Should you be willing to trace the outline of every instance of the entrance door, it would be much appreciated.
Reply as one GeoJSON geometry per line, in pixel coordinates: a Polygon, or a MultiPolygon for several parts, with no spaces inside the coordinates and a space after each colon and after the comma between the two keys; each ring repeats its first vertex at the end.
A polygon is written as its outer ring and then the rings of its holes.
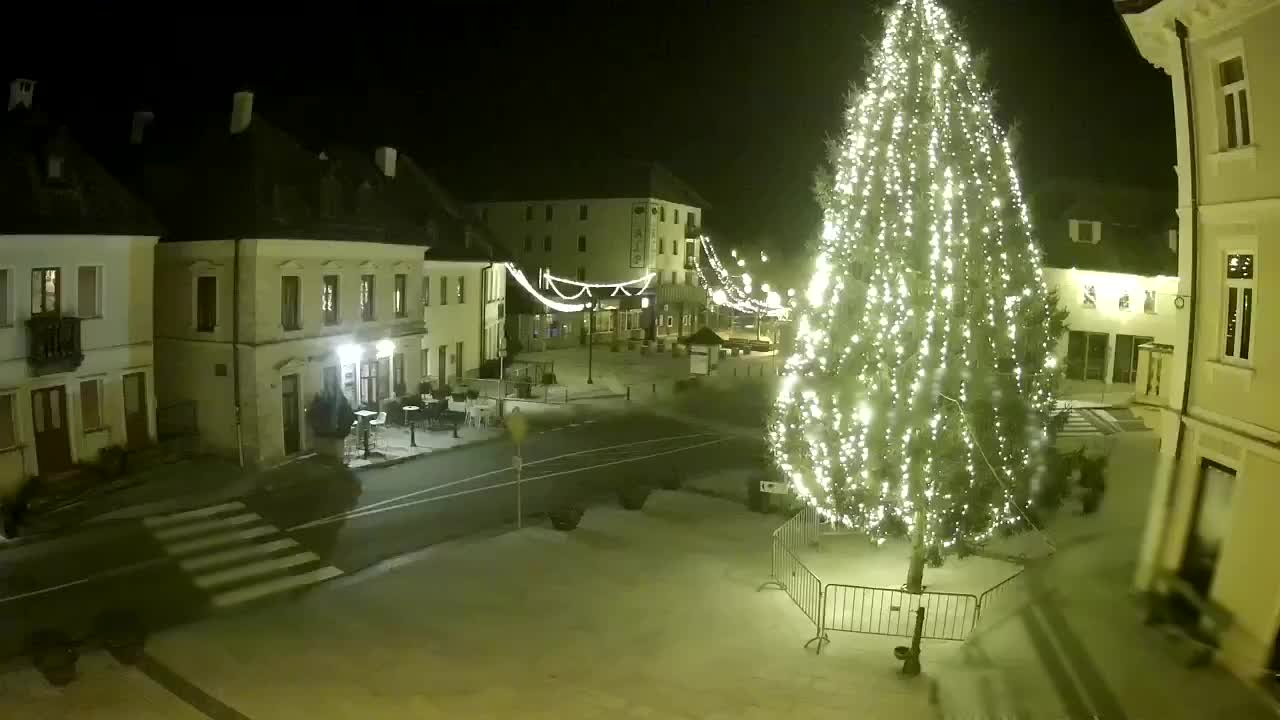
{"type": "Polygon", "coordinates": [[[281,380],[281,398],[284,450],[286,455],[294,454],[300,450],[300,435],[299,376],[295,374],[283,376],[281,380]]]}
{"type": "Polygon", "coordinates": [[[66,406],[65,387],[60,386],[32,391],[32,417],[39,475],[46,477],[69,470],[72,466],[69,437],[66,425],[66,406]]]}
{"type": "MultiPolygon", "coordinates": [[[[1231,469],[1208,460],[1202,460],[1200,475],[1193,520],[1187,540],[1178,574],[1203,598],[1207,598],[1215,575],[1221,547],[1231,523],[1232,499],[1236,474],[1231,469]]],[[[1188,620],[1195,620],[1199,612],[1189,607],[1184,609],[1188,620]]]]}
{"type": "Polygon", "coordinates": [[[1136,381],[1138,362],[1138,347],[1152,341],[1152,337],[1117,334],[1115,354],[1113,364],[1113,382],[1130,384],[1136,381]]]}
{"type": "Polygon", "coordinates": [[[448,377],[447,360],[448,348],[444,345],[440,345],[437,351],[437,367],[439,376],[439,380],[441,387],[448,385],[448,377]]]}
{"type": "Polygon", "coordinates": [[[464,364],[463,359],[463,342],[456,342],[455,361],[455,371],[458,384],[463,381],[464,364]]]}
{"type": "Polygon", "coordinates": [[[1105,376],[1105,368],[1109,335],[1105,333],[1095,333],[1080,331],[1070,331],[1068,338],[1068,343],[1066,376],[1070,379],[1081,380],[1103,380],[1105,376]]]}
{"type": "Polygon", "coordinates": [[[135,449],[145,446],[149,440],[149,428],[147,408],[145,377],[144,373],[131,373],[123,376],[123,389],[125,416],[126,444],[128,448],[135,449]]]}

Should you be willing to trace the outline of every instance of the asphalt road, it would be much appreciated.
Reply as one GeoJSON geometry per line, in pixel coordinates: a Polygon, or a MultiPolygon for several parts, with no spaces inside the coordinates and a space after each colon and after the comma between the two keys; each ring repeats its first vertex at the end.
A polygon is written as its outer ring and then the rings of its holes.
{"type": "Polygon", "coordinates": [[[89,642],[97,619],[105,611],[135,612],[147,628],[160,629],[261,602],[283,602],[333,579],[359,579],[359,573],[447,539],[515,526],[518,485],[524,523],[538,523],[549,509],[567,502],[610,502],[620,484],[632,477],[654,480],[671,473],[699,474],[715,467],[738,467],[758,463],[759,445],[749,439],[723,437],[664,418],[637,414],[604,416],[530,434],[522,447],[522,481],[517,485],[511,443],[487,443],[430,455],[392,466],[358,471],[320,462],[299,461],[273,485],[242,498],[180,513],[84,527],[68,534],[0,550],[0,661],[19,659],[30,632],[53,628],[89,642]]]}

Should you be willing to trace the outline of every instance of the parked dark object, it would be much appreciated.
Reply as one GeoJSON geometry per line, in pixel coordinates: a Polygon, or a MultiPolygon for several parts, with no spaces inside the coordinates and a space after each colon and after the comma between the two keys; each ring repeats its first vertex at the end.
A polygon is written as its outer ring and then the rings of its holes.
{"type": "Polygon", "coordinates": [[[626,344],[627,350],[635,350],[637,346],[637,341],[634,339],[628,339],[626,344]]]}
{"type": "Polygon", "coordinates": [[[760,513],[766,513],[770,511],[770,498],[760,487],[761,477],[757,475],[752,475],[747,480],[747,505],[749,510],[760,513]]]}
{"type": "Polygon", "coordinates": [[[491,358],[481,362],[478,372],[479,379],[498,379],[501,374],[501,361],[497,358],[491,358]]]}
{"type": "Polygon", "coordinates": [[[76,665],[79,655],[78,647],[66,634],[59,631],[46,629],[34,632],[28,639],[28,650],[34,666],[46,679],[51,684],[58,687],[66,686],[76,678],[76,665]]]}
{"type": "Polygon", "coordinates": [[[461,388],[454,390],[451,394],[451,398],[456,402],[464,402],[467,398],[467,392],[465,388],[461,388]]]}
{"type": "Polygon", "coordinates": [[[620,341],[615,340],[610,343],[610,352],[619,352],[621,348],[620,341]]]}
{"type": "Polygon", "coordinates": [[[619,490],[619,502],[624,509],[636,511],[641,510],[652,490],[649,485],[636,479],[628,479],[619,490]]]}
{"type": "Polygon", "coordinates": [[[355,417],[354,413],[346,397],[341,394],[316,394],[307,409],[306,415],[308,424],[315,435],[319,437],[343,439],[350,433],[355,417]]]}
{"type": "Polygon", "coordinates": [[[659,483],[661,488],[667,490],[678,490],[684,485],[684,475],[682,470],[673,468],[661,476],[659,483]]]}
{"type": "Polygon", "coordinates": [[[1107,458],[1103,456],[1090,458],[1082,455],[1079,468],[1079,485],[1081,492],[1082,513],[1091,514],[1097,511],[1101,503],[1105,488],[1105,469],[1107,458]]]}
{"type": "Polygon", "coordinates": [[[576,528],[579,524],[585,512],[582,507],[574,505],[567,505],[551,511],[549,515],[553,528],[562,531],[570,531],[576,528]]]}
{"type": "Polygon", "coordinates": [[[556,384],[557,379],[555,374],[549,372],[547,373],[543,373],[542,378],[542,384],[547,385],[552,385],[556,384]]]}
{"type": "Polygon", "coordinates": [[[121,610],[106,611],[99,616],[95,624],[95,635],[99,643],[120,663],[126,665],[133,665],[141,658],[146,638],[146,629],[138,616],[133,612],[121,610]]]}
{"type": "Polygon", "coordinates": [[[127,452],[123,446],[114,444],[100,448],[98,459],[98,469],[106,480],[121,477],[126,471],[127,452]]]}
{"type": "Polygon", "coordinates": [[[663,352],[665,349],[665,340],[659,337],[656,341],[656,352],[663,352]]]}

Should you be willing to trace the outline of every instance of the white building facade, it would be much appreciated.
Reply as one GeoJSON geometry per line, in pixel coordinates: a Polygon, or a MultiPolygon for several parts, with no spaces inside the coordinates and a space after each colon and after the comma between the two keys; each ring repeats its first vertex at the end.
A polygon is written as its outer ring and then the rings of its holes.
{"type": "Polygon", "coordinates": [[[1161,576],[1174,575],[1231,618],[1221,637],[1219,660],[1246,679],[1273,678],[1280,669],[1280,567],[1270,555],[1278,539],[1274,520],[1280,500],[1280,370],[1280,347],[1268,328],[1276,328],[1276,304],[1266,289],[1280,285],[1280,264],[1270,254],[1280,233],[1280,124],[1280,5],[1276,0],[1127,0],[1117,3],[1141,54],[1170,76],[1178,144],[1180,246],[1179,335],[1191,341],[1176,348],[1170,368],[1177,373],[1161,434],[1161,453],[1136,580],[1139,589],[1150,589],[1161,576]]]}
{"type": "Polygon", "coordinates": [[[451,386],[480,374],[483,363],[498,359],[504,341],[505,293],[506,273],[503,265],[486,260],[433,260],[429,249],[423,263],[422,312],[426,332],[421,342],[420,380],[435,389],[443,385],[451,386]]]}
{"type": "Polygon", "coordinates": [[[31,111],[35,82],[17,79],[10,87],[9,110],[3,120],[3,141],[8,151],[3,168],[8,197],[0,202],[0,496],[12,495],[29,477],[56,477],[82,463],[97,462],[99,451],[109,445],[138,450],[156,439],[152,320],[153,251],[160,231],[148,212],[87,154],[68,140],[44,143],[38,127],[42,121],[31,111]],[[73,211],[58,201],[74,197],[73,211]]]}

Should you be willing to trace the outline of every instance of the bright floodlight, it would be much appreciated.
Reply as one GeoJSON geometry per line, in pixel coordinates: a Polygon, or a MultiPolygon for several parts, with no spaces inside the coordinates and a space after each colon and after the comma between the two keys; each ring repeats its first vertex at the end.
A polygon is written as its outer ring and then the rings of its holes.
{"type": "Polygon", "coordinates": [[[727,295],[724,289],[718,289],[713,292],[712,297],[713,301],[717,304],[722,305],[726,304],[727,300],[727,295]]]}
{"type": "Polygon", "coordinates": [[[388,338],[385,338],[378,341],[375,346],[378,357],[388,357],[394,354],[396,347],[395,342],[388,338]]]}
{"type": "Polygon", "coordinates": [[[363,353],[363,349],[358,345],[349,343],[341,345],[336,348],[336,353],[341,364],[348,365],[358,363],[363,353]]]}

